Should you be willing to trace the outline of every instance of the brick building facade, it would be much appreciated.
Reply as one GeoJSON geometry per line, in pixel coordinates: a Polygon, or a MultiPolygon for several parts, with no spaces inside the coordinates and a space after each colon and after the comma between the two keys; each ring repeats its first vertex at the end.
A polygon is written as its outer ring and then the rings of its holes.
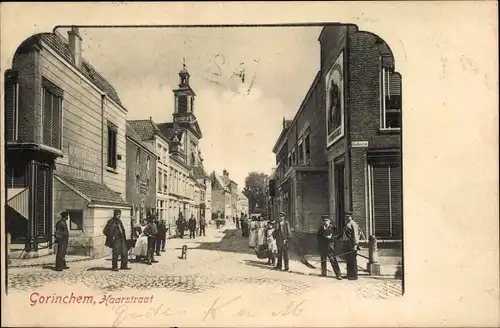
{"type": "Polygon", "coordinates": [[[126,111],[112,85],[102,76],[81,56],[81,39],[77,28],[73,28],[66,39],[60,34],[40,34],[30,37],[21,44],[14,55],[12,70],[6,71],[6,104],[5,108],[7,152],[7,214],[8,230],[12,236],[12,248],[21,250],[20,256],[38,256],[52,251],[54,225],[61,211],[69,211],[69,225],[70,232],[68,253],[96,256],[106,255],[110,251],[105,245],[102,230],[107,220],[112,217],[114,208],[123,209],[123,221],[130,234],[130,208],[125,201],[125,168],[126,164],[125,137],[126,111]]]}
{"type": "Polygon", "coordinates": [[[126,130],[127,173],[126,182],[126,200],[132,207],[132,225],[140,222],[145,219],[150,214],[154,212],[156,208],[156,175],[157,157],[154,151],[154,148],[151,143],[143,143],[140,135],[132,128],[131,124],[127,123],[126,130]]]}
{"type": "Polygon", "coordinates": [[[370,33],[358,31],[357,27],[349,25],[334,25],[324,27],[319,37],[320,47],[320,70],[293,120],[283,120],[283,129],[273,150],[276,155],[277,168],[273,173],[269,191],[274,215],[279,211],[287,213],[294,229],[300,235],[314,232],[320,223],[321,214],[329,214],[339,228],[343,229],[346,214],[351,213],[363,232],[361,238],[366,240],[369,235],[374,235],[381,241],[400,242],[402,234],[401,129],[401,75],[395,71],[394,58],[388,45],[380,38],[370,33]]]}

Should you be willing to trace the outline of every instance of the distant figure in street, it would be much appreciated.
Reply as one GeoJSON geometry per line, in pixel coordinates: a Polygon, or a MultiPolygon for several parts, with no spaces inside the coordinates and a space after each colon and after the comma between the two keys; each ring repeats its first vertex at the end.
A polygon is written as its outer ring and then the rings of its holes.
{"type": "Polygon", "coordinates": [[[235,220],[236,228],[239,229],[240,227],[240,220],[238,216],[236,216],[235,220]]]}
{"type": "Polygon", "coordinates": [[[244,214],[243,222],[242,226],[243,234],[244,237],[249,237],[249,220],[247,214],[244,214]]]}
{"type": "Polygon", "coordinates": [[[68,217],[69,215],[67,211],[61,212],[61,219],[56,223],[55,230],[55,241],[57,244],[57,248],[55,268],[56,271],[60,271],[70,268],[66,264],[66,259],[65,259],[67,248],[69,236],[69,230],[67,224],[68,217]]]}
{"type": "Polygon", "coordinates": [[[191,240],[191,238],[195,239],[196,235],[196,220],[193,215],[192,215],[188,222],[188,226],[190,233],[189,239],[190,238],[191,240]]]}
{"type": "Polygon", "coordinates": [[[151,214],[147,219],[148,222],[143,232],[147,237],[148,241],[148,244],[147,249],[148,247],[147,256],[147,264],[152,265],[152,263],[156,263],[159,261],[155,261],[154,257],[156,240],[158,234],[158,230],[156,225],[154,221],[155,217],[151,214]]]}
{"type": "Polygon", "coordinates": [[[123,224],[121,220],[121,210],[115,208],[113,218],[107,221],[103,233],[106,237],[105,246],[112,248],[112,271],[119,271],[118,266],[118,257],[120,257],[122,270],[131,270],[128,266],[128,252],[127,248],[125,230],[123,224]]]}
{"type": "Polygon", "coordinates": [[[177,228],[178,232],[181,239],[184,237],[184,232],[186,228],[187,223],[182,214],[183,213],[179,213],[179,217],[177,221],[176,220],[177,228]]]}
{"type": "Polygon", "coordinates": [[[249,225],[250,230],[249,235],[249,247],[251,248],[255,248],[257,245],[258,234],[259,224],[257,220],[253,218],[252,218],[250,222],[250,227],[249,225]]]}
{"type": "Polygon", "coordinates": [[[201,216],[199,226],[200,224],[200,228],[199,235],[202,236],[202,235],[205,236],[205,234],[206,220],[204,216],[201,216]]]}
{"type": "Polygon", "coordinates": [[[242,212],[242,215],[240,217],[240,226],[242,233],[242,237],[245,237],[245,233],[244,220],[244,216],[242,212]]]}
{"type": "Polygon", "coordinates": [[[323,218],[323,223],[318,230],[317,236],[318,240],[318,246],[321,259],[321,275],[327,277],[327,257],[330,262],[333,270],[337,279],[340,280],[342,279],[339,265],[335,256],[334,249],[334,242],[337,235],[337,231],[336,227],[332,225],[329,217],[326,214],[323,218]]]}
{"type": "Polygon", "coordinates": [[[284,259],[284,270],[288,271],[289,269],[288,245],[291,234],[289,224],[285,219],[286,215],[284,212],[281,212],[279,216],[279,220],[276,224],[274,232],[277,244],[278,250],[278,258],[277,262],[276,269],[282,269],[283,261],[284,259]]]}
{"type": "Polygon", "coordinates": [[[357,223],[353,220],[351,215],[349,213],[346,217],[346,224],[344,229],[344,233],[348,241],[349,248],[348,249],[349,253],[346,254],[347,270],[347,278],[350,280],[357,280],[358,278],[357,255],[359,239],[359,228],[357,223]]]}
{"type": "Polygon", "coordinates": [[[157,256],[161,256],[160,251],[165,253],[166,243],[166,239],[167,229],[166,222],[164,219],[160,219],[162,220],[157,221],[157,226],[158,232],[156,242],[156,254],[157,256]]]}
{"type": "Polygon", "coordinates": [[[274,236],[275,226],[275,222],[273,221],[269,221],[266,228],[265,233],[266,240],[268,251],[268,265],[275,265],[275,260],[278,251],[277,246],[276,240],[274,236]]]}

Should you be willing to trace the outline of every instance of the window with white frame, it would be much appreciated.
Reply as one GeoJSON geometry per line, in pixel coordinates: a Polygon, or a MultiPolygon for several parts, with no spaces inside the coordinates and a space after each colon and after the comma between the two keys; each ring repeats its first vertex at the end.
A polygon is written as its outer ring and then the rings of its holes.
{"type": "Polygon", "coordinates": [[[305,164],[308,165],[310,164],[311,160],[311,149],[310,140],[310,136],[311,135],[307,134],[304,140],[304,148],[305,164]]]}
{"type": "Polygon", "coordinates": [[[160,169],[158,169],[157,187],[157,191],[160,192],[162,191],[162,185],[161,181],[162,177],[162,170],[160,169]]]}
{"type": "Polygon", "coordinates": [[[138,164],[139,166],[140,162],[141,152],[140,148],[137,148],[136,160],[136,164],[138,164]]]}
{"type": "Polygon", "coordinates": [[[300,139],[298,143],[298,163],[301,165],[305,164],[304,159],[305,158],[304,153],[304,143],[302,139],[300,139]]]}
{"type": "Polygon", "coordinates": [[[386,130],[396,130],[400,129],[401,125],[401,75],[388,68],[382,67],[381,72],[381,123],[381,129],[386,130]]]}
{"type": "Polygon", "coordinates": [[[160,162],[162,162],[162,146],[159,144],[158,143],[157,150],[157,160],[160,162]]]}
{"type": "Polygon", "coordinates": [[[164,171],[164,175],[163,188],[164,193],[167,193],[168,191],[168,176],[166,171],[164,171]]]}

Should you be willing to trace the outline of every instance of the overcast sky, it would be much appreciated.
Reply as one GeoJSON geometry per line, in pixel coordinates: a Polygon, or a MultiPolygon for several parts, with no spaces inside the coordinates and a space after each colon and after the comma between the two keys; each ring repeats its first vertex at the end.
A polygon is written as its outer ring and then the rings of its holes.
{"type": "MultiPolygon", "coordinates": [[[[171,121],[174,107],[173,89],[177,87],[178,77],[184,58],[191,77],[191,86],[197,94],[194,113],[202,130],[203,135],[200,144],[206,172],[228,170],[232,179],[242,188],[247,174],[252,171],[270,173],[275,161],[272,148],[281,130],[283,117],[292,118],[300,105],[319,68],[319,44],[317,40],[321,29],[313,27],[275,27],[269,28],[81,28],[83,56],[113,84],[128,112],[128,119],[146,119],[151,116],[156,123],[171,121]],[[233,74],[244,70],[245,81],[233,74]]],[[[66,36],[65,30],[60,31],[66,36]]]]}

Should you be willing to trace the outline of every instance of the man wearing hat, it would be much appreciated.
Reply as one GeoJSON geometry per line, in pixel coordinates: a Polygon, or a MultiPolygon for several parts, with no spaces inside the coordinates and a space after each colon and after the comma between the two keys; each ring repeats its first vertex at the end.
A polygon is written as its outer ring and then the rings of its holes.
{"type": "Polygon", "coordinates": [[[349,251],[346,255],[347,273],[347,278],[350,280],[358,280],[357,254],[359,243],[359,227],[357,223],[352,219],[352,213],[346,213],[346,224],[344,229],[344,233],[347,238],[349,247],[348,250],[349,251]]]}
{"type": "Polygon", "coordinates": [[[334,241],[336,237],[337,231],[336,227],[332,225],[330,219],[328,215],[322,215],[323,223],[318,230],[317,239],[318,237],[318,244],[321,260],[321,275],[327,277],[327,265],[326,261],[328,257],[331,264],[333,270],[337,279],[340,280],[342,279],[339,265],[335,256],[334,251],[334,241]]]}
{"type": "Polygon", "coordinates": [[[281,212],[279,216],[279,220],[276,224],[275,230],[274,232],[278,249],[278,255],[277,264],[275,269],[282,269],[283,262],[284,260],[284,270],[287,271],[289,270],[288,244],[288,243],[291,236],[290,229],[288,221],[285,220],[286,216],[285,212],[281,212]]]}
{"type": "Polygon", "coordinates": [[[70,268],[66,265],[66,261],[65,259],[67,248],[69,236],[69,232],[67,224],[69,213],[65,211],[61,213],[61,219],[56,223],[55,230],[55,241],[57,244],[57,248],[55,270],[60,271],[70,268]]]}
{"type": "Polygon", "coordinates": [[[148,239],[147,264],[152,265],[150,264],[155,263],[159,262],[154,259],[154,255],[156,243],[156,239],[158,234],[158,230],[155,222],[155,218],[152,214],[147,217],[147,224],[143,231],[144,235],[146,235],[148,239]]]}
{"type": "Polygon", "coordinates": [[[118,266],[118,257],[120,256],[122,270],[131,270],[128,266],[128,251],[126,241],[126,235],[125,230],[123,224],[121,220],[121,210],[115,208],[113,217],[107,222],[105,227],[103,233],[106,237],[105,246],[112,248],[112,271],[119,271],[118,266]]]}

